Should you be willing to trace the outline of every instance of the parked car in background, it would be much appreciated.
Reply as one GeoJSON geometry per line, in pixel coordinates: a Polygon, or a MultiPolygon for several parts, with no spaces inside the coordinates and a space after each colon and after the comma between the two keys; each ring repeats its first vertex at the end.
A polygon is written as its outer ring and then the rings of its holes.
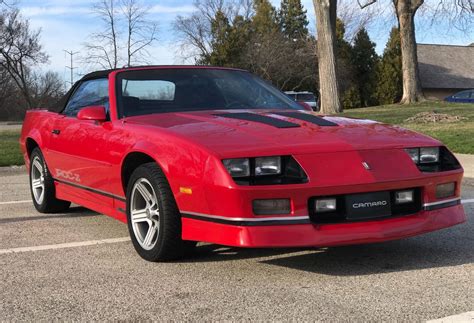
{"type": "Polygon", "coordinates": [[[449,96],[445,98],[445,101],[449,102],[466,103],[474,103],[474,89],[470,89],[472,90],[465,90],[457,93],[453,95],[449,96]]]}
{"type": "Polygon", "coordinates": [[[306,91],[304,92],[286,91],[285,94],[287,95],[296,102],[300,103],[304,103],[308,105],[315,111],[319,111],[319,99],[314,93],[306,91]]]}

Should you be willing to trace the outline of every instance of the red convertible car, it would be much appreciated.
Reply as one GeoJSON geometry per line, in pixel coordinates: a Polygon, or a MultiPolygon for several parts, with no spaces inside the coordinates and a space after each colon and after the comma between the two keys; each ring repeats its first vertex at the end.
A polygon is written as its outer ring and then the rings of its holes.
{"type": "Polygon", "coordinates": [[[72,202],[113,217],[127,223],[134,247],[143,258],[152,261],[177,259],[187,254],[199,241],[239,247],[287,247],[330,246],[379,242],[408,237],[456,225],[467,220],[459,200],[463,169],[451,152],[439,141],[404,129],[366,120],[357,120],[334,116],[321,116],[305,110],[281,92],[256,76],[242,70],[205,67],[150,66],[97,72],[87,75],[74,85],[57,111],[35,110],[27,112],[21,135],[21,146],[29,173],[33,202],[38,212],[65,212],[72,202]]]}

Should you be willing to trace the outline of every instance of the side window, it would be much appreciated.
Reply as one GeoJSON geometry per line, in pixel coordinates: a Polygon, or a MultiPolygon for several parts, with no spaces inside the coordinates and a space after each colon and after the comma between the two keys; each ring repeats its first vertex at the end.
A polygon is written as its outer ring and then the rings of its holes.
{"type": "Polygon", "coordinates": [[[468,91],[462,91],[464,92],[460,92],[454,95],[454,98],[459,99],[465,99],[469,98],[470,92],[468,91]]]}
{"type": "Polygon", "coordinates": [[[76,117],[78,113],[82,108],[93,105],[104,105],[108,109],[109,102],[108,91],[108,79],[98,79],[94,80],[86,81],[79,85],[77,89],[70,98],[64,110],[63,109],[63,114],[72,117],[76,117]]]}

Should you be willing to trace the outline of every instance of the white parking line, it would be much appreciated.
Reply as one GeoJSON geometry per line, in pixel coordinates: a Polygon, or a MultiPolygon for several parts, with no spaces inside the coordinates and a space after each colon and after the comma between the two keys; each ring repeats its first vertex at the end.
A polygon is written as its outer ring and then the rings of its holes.
{"type": "Polygon", "coordinates": [[[5,249],[0,249],[0,254],[20,253],[27,252],[41,251],[48,250],[70,248],[88,246],[94,245],[107,244],[117,243],[129,241],[131,239],[128,237],[123,237],[119,238],[115,238],[99,240],[92,240],[88,241],[67,243],[48,245],[36,246],[15,248],[5,249]]]}
{"type": "Polygon", "coordinates": [[[474,311],[472,312],[468,312],[442,318],[433,320],[427,321],[427,323],[446,323],[463,322],[470,323],[474,322],[474,311]]]}
{"type": "Polygon", "coordinates": [[[464,199],[463,201],[462,199],[462,204],[467,204],[474,203],[474,199],[464,199]]]}
{"type": "Polygon", "coordinates": [[[0,205],[17,204],[26,203],[30,203],[33,201],[31,200],[21,200],[19,201],[14,201],[0,202],[0,205]]]}

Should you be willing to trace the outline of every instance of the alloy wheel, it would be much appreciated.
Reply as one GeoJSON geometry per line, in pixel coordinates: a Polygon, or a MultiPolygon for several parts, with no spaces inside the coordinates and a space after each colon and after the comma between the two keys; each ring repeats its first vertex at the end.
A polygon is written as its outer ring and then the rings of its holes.
{"type": "Polygon", "coordinates": [[[160,215],[157,197],[154,188],[148,180],[144,178],[140,178],[135,183],[133,187],[131,196],[130,213],[133,231],[136,238],[141,247],[146,250],[151,250],[156,244],[158,240],[158,236],[160,227],[159,220],[160,215]]]}
{"type": "Polygon", "coordinates": [[[33,160],[31,171],[31,186],[34,198],[37,204],[41,205],[43,203],[45,192],[45,184],[44,167],[42,161],[37,155],[33,160]]]}

